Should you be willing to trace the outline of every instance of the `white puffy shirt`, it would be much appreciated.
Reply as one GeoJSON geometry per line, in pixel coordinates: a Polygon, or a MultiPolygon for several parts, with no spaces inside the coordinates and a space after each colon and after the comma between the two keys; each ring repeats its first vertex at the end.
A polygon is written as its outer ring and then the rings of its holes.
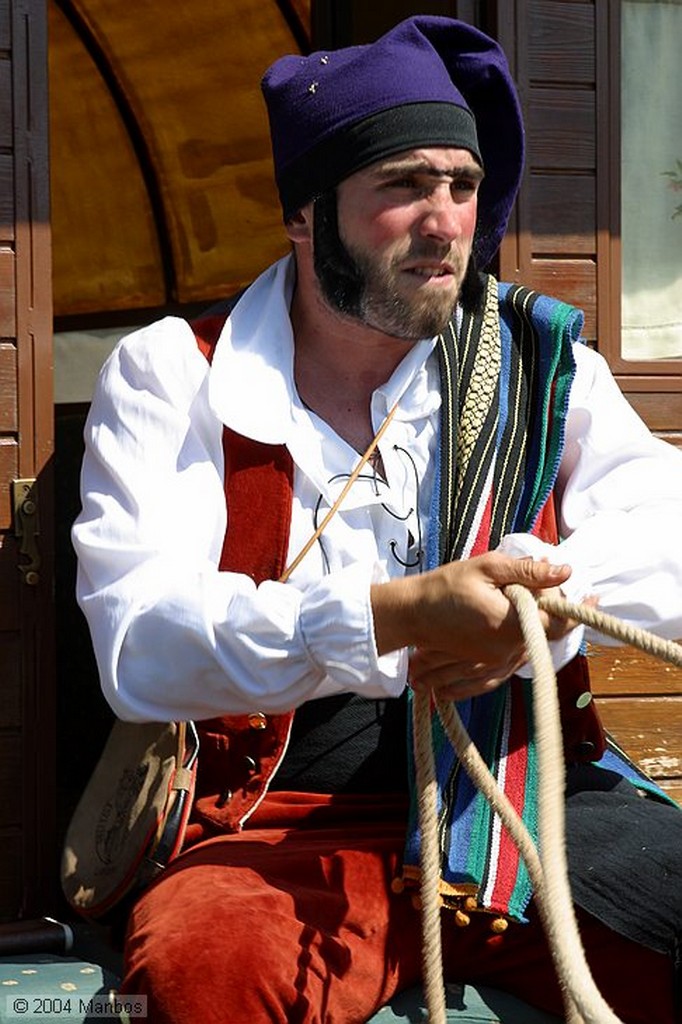
{"type": "MultiPolygon", "coordinates": [[[[88,419],[82,478],[82,510],[72,531],[79,562],[77,595],[90,627],[104,693],[118,717],[134,720],[182,720],[253,711],[282,712],[313,698],[349,691],[376,698],[399,695],[406,684],[407,652],[377,656],[369,595],[370,585],[404,573],[425,545],[440,399],[435,339],[418,342],[372,399],[371,410],[375,431],[397,401],[397,410],[380,444],[386,482],[363,472],[316,544],[285,583],[266,581],[257,587],[248,576],[217,571],[226,525],[222,440],[223,424],[257,441],[288,446],[295,466],[289,562],[304,545],[358,462],[358,454],[300,402],[293,380],[293,339],[288,312],[295,275],[291,256],[270,267],[241,298],[224,327],[210,368],[185,320],[168,317],[121,340],[102,370],[88,419]]],[[[565,589],[574,600],[595,593],[603,609],[668,637],[682,637],[682,453],[653,437],[622,396],[602,357],[576,344],[577,371],[570,398],[565,449],[556,490],[563,540],[556,550],[525,534],[505,538],[502,547],[516,554],[549,555],[552,561],[570,563],[574,572],[565,589]]],[[[553,651],[558,668],[577,650],[583,630],[577,629],[553,651]]]]}

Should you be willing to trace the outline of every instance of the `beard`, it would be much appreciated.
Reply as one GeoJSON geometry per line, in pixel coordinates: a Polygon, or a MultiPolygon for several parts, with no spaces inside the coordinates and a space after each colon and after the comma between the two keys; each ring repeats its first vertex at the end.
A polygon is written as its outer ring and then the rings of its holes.
{"type": "Polygon", "coordinates": [[[408,261],[449,259],[456,268],[458,261],[448,246],[426,241],[388,262],[382,262],[365,251],[353,250],[341,240],[338,226],[336,192],[331,190],[314,200],[314,268],[323,297],[334,310],[369,327],[403,340],[416,340],[441,334],[452,317],[458,299],[469,308],[476,308],[483,294],[483,283],[472,254],[463,270],[457,291],[448,293],[405,296],[400,293],[398,285],[401,264],[408,261]]]}

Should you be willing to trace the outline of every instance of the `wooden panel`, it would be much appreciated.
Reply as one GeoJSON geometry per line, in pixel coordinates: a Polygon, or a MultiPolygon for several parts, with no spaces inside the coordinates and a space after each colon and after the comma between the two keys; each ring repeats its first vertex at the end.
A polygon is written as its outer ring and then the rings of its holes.
{"type": "Polygon", "coordinates": [[[54,813],[54,699],[52,533],[53,508],[50,499],[50,484],[53,419],[51,330],[52,316],[49,234],[49,199],[46,5],[25,0],[0,0],[7,47],[0,55],[0,146],[3,156],[11,155],[13,166],[14,239],[10,245],[0,246],[0,342],[16,338],[16,385],[11,388],[11,345],[4,354],[2,404],[9,400],[9,418],[17,418],[15,436],[0,435],[0,623],[3,669],[0,693],[0,829],[12,828],[15,835],[14,852],[0,844],[0,915],[36,916],[53,904],[55,884],[54,813]],[[12,534],[11,480],[18,476],[35,477],[39,480],[42,558],[39,585],[30,587],[23,583],[17,565],[24,559],[12,534]],[[22,729],[15,727],[19,710],[22,729]]]}
{"type": "Polygon", "coordinates": [[[19,626],[19,610],[20,606],[18,588],[21,581],[18,566],[18,543],[13,536],[0,534],[0,624],[3,630],[17,630],[19,626]]]}
{"type": "Polygon", "coordinates": [[[682,697],[673,696],[656,698],[597,698],[599,709],[605,727],[629,755],[653,778],[682,779],[682,697]]]}
{"type": "Polygon", "coordinates": [[[13,115],[11,102],[12,96],[12,85],[11,80],[12,68],[9,60],[0,58],[0,146],[11,148],[12,142],[13,115]]]}
{"type": "Polygon", "coordinates": [[[650,392],[637,392],[627,391],[627,397],[635,409],[651,429],[657,431],[679,431],[682,426],[682,392],[667,392],[662,393],[650,392]]]}
{"type": "Polygon", "coordinates": [[[0,431],[17,431],[16,373],[16,349],[14,345],[0,342],[0,431]]]}
{"type": "Polygon", "coordinates": [[[0,337],[16,337],[15,293],[15,277],[14,254],[11,250],[5,247],[0,247],[0,337]]]}
{"type": "Polygon", "coordinates": [[[0,702],[2,706],[2,720],[3,728],[20,728],[22,720],[22,708],[20,670],[21,654],[18,632],[0,632],[0,702]]]}
{"type": "Polygon", "coordinates": [[[0,530],[8,530],[12,524],[12,518],[10,488],[11,481],[18,477],[18,448],[15,442],[11,440],[0,438],[0,530]]]}
{"type": "Polygon", "coordinates": [[[531,88],[526,118],[529,147],[529,160],[532,169],[572,169],[593,170],[595,166],[596,141],[595,132],[595,97],[592,91],[544,88],[531,88]]]}
{"type": "Polygon", "coordinates": [[[585,314],[584,336],[589,340],[594,340],[596,336],[596,266],[593,260],[553,259],[533,259],[530,266],[530,276],[533,287],[543,293],[557,297],[583,310],[585,314]]]}
{"type": "Polygon", "coordinates": [[[531,246],[533,254],[554,254],[593,255],[596,251],[596,215],[595,182],[593,176],[558,174],[550,175],[532,174],[529,191],[531,246]]]}
{"type": "MultiPolygon", "coordinates": [[[[320,21],[320,13],[327,23],[315,26],[315,35],[312,48],[322,50],[372,42],[400,21],[416,13],[458,18],[475,24],[475,14],[476,0],[399,0],[375,0],[371,4],[364,0],[346,0],[342,3],[329,0],[325,3],[317,3],[316,21],[320,21]],[[324,34],[320,39],[318,33],[321,28],[324,34]]],[[[302,20],[305,25],[310,19],[304,14],[302,20]]]]}
{"type": "Polygon", "coordinates": [[[658,785],[665,791],[667,795],[671,797],[682,805],[682,781],[657,780],[658,785]]]}
{"type": "MultiPolygon", "coordinates": [[[[216,299],[252,281],[268,264],[289,250],[273,176],[266,108],[259,87],[260,76],[276,57],[301,50],[280,5],[243,0],[129,4],[98,0],[63,4],[48,2],[50,21],[51,126],[54,248],[54,303],[57,316],[216,299]],[[61,10],[69,7],[81,21],[77,34],[61,10]],[[230,97],[225,105],[213,101],[216,96],[230,97]],[[173,53],[172,74],[166,55],[173,53]]],[[[310,16],[310,0],[295,0],[306,48],[310,16]]]]}
{"type": "Polygon", "coordinates": [[[658,435],[660,437],[668,443],[672,444],[676,447],[682,449],[682,433],[670,432],[672,433],[663,432],[659,432],[658,435]]]}
{"type": "Polygon", "coordinates": [[[570,83],[593,83],[595,74],[594,6],[553,0],[531,0],[528,14],[530,25],[528,48],[528,73],[531,80],[560,81],[570,83]]]}
{"type": "Polygon", "coordinates": [[[0,0],[0,50],[5,49],[9,49],[11,41],[10,16],[9,0],[0,0]]]}
{"type": "Polygon", "coordinates": [[[588,655],[592,685],[604,724],[631,757],[653,778],[664,784],[667,791],[672,791],[676,800],[682,798],[682,670],[629,647],[609,647],[594,644],[588,655]]]}
{"type": "Polygon", "coordinates": [[[136,152],[113,99],[100,74],[66,17],[54,3],[50,3],[51,146],[52,180],[53,284],[55,315],[160,305],[167,300],[154,217],[136,152]]]}
{"type": "Polygon", "coordinates": [[[594,645],[587,653],[593,692],[597,695],[614,697],[628,695],[682,696],[682,670],[644,653],[628,647],[610,647],[594,645]]]}
{"type": "Polygon", "coordinates": [[[0,735],[0,792],[2,796],[0,803],[0,828],[22,824],[22,813],[21,809],[22,793],[21,781],[22,777],[22,745],[20,735],[0,735]]]}
{"type": "Polygon", "coordinates": [[[10,154],[0,154],[0,242],[11,242],[14,237],[14,188],[13,161],[10,154]]]}
{"type": "Polygon", "coordinates": [[[23,847],[22,836],[17,828],[0,830],[0,919],[4,921],[10,920],[15,917],[10,908],[19,907],[22,902],[23,870],[23,847]]]}

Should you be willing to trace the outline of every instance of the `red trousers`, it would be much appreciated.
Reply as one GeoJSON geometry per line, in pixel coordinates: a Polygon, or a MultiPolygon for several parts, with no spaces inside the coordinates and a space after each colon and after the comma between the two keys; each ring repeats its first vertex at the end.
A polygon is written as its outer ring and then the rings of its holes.
{"type": "MultiPolygon", "coordinates": [[[[126,972],[122,992],[148,995],[148,1024],[363,1024],[399,991],[419,983],[421,976],[421,936],[419,915],[408,892],[393,893],[390,882],[399,874],[405,827],[405,799],[383,795],[354,797],[275,793],[268,796],[242,833],[208,840],[184,853],[139,900],[132,913],[126,945],[126,972]]],[[[444,973],[448,980],[484,983],[506,991],[561,1018],[563,1005],[542,930],[534,918],[529,925],[511,925],[502,936],[491,933],[488,915],[474,914],[469,927],[456,927],[451,913],[443,912],[444,973]]],[[[626,1024],[675,1024],[672,960],[623,938],[587,914],[578,912],[583,943],[593,976],[605,999],[626,1024]]]]}

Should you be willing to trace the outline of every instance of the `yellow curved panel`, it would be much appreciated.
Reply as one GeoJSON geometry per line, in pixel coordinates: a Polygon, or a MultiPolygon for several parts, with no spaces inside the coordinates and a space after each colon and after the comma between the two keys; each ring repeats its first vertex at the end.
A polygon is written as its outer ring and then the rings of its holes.
{"type": "Polygon", "coordinates": [[[118,0],[79,0],[77,5],[105,54],[144,135],[161,192],[177,285],[174,298],[182,302],[217,298],[252,280],[266,265],[288,249],[272,174],[267,118],[259,86],[263,71],[279,54],[298,51],[290,31],[276,3],[253,0],[195,0],[190,4],[151,0],[123,4],[118,0]]]}
{"type": "Polygon", "coordinates": [[[50,124],[54,315],[62,315],[163,305],[166,300],[159,245],[147,194],[136,155],[112,98],[95,66],[63,14],[52,2],[49,6],[50,54],[50,124]]]}

